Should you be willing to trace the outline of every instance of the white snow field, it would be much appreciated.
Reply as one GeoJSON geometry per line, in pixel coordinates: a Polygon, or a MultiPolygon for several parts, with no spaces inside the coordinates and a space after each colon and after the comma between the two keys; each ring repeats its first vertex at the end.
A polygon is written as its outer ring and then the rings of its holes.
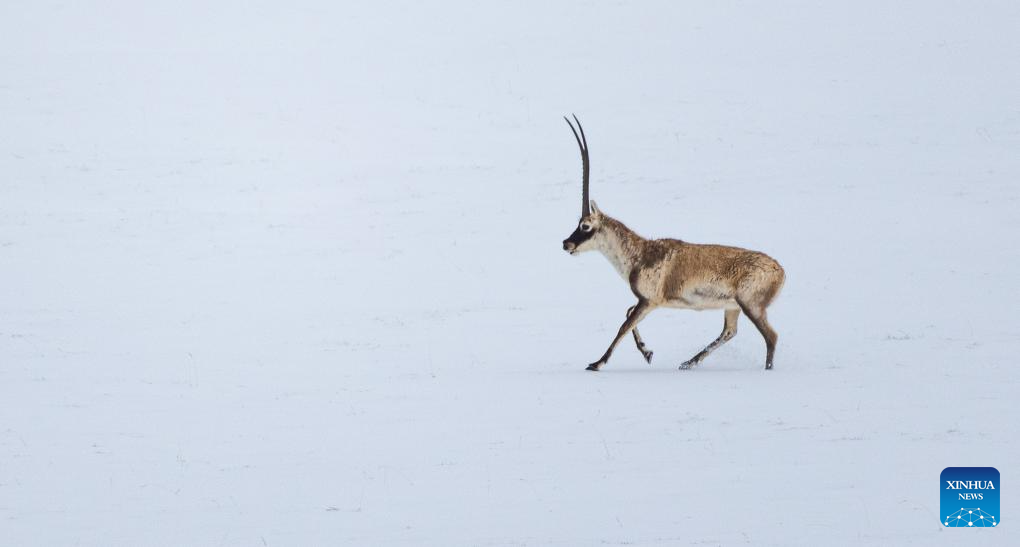
{"type": "Polygon", "coordinates": [[[217,2],[4,2],[0,7],[0,544],[14,546],[167,546],[1018,545],[1020,514],[1020,298],[1020,2],[993,2],[217,2]],[[780,335],[775,370],[765,372],[763,339],[743,317],[738,336],[691,372],[676,368],[719,334],[723,313],[658,310],[640,325],[655,358],[649,367],[627,338],[601,373],[583,371],[603,353],[635,298],[607,261],[595,253],[571,257],[560,249],[579,217],[581,165],[576,144],[561,116],[573,112],[582,120],[592,149],[592,198],[642,235],[765,250],[786,267],[787,284],[769,314],[780,335]],[[976,531],[941,526],[939,473],[948,466],[994,466],[1002,473],[1002,527],[976,531]]]}

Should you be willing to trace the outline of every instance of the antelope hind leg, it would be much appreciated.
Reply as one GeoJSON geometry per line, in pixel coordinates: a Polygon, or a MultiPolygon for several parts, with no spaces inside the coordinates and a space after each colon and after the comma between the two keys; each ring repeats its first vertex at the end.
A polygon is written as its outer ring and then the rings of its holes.
{"type": "Polygon", "coordinates": [[[711,353],[716,349],[734,337],[737,331],[737,324],[740,312],[740,309],[727,309],[725,312],[724,323],[724,327],[721,334],[715,340],[694,356],[680,365],[680,370],[687,370],[693,368],[699,364],[711,353]]]}
{"type": "Polygon", "coordinates": [[[767,320],[767,314],[764,306],[755,307],[744,302],[738,298],[738,302],[745,315],[749,318],[763,336],[766,344],[766,362],[765,369],[768,370],[772,369],[775,349],[778,336],[767,320]]]}

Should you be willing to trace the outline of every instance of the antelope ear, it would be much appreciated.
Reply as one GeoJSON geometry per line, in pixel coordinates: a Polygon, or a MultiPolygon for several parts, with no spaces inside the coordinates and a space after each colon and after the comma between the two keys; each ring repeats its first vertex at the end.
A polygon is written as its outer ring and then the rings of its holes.
{"type": "Polygon", "coordinates": [[[593,215],[597,216],[601,216],[602,214],[597,205],[595,201],[591,200],[589,200],[590,209],[593,215]]]}

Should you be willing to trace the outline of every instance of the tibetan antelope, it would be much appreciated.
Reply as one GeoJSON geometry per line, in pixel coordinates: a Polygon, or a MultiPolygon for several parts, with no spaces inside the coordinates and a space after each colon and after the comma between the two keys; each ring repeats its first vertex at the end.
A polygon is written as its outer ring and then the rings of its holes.
{"type": "Polygon", "coordinates": [[[589,182],[590,168],[587,141],[579,120],[574,116],[577,128],[565,117],[580,148],[582,160],[582,204],[581,217],[576,229],[563,243],[563,249],[571,254],[593,250],[601,252],[628,283],[639,302],[627,310],[626,318],[609,347],[599,360],[589,365],[586,370],[597,371],[609,360],[618,342],[631,331],[637,346],[647,362],[651,363],[652,353],[645,345],[636,327],[647,314],[657,307],[667,307],[700,310],[724,309],[724,327],[718,338],[680,366],[681,371],[695,367],[712,352],[735,336],[741,310],[746,315],[764,337],[766,348],[766,369],[772,368],[777,335],[767,320],[766,309],[782,288],[785,278],[784,270],[777,261],[762,253],[735,247],[690,243],[675,239],[644,239],[619,221],[600,211],[595,202],[589,200],[589,182]]]}

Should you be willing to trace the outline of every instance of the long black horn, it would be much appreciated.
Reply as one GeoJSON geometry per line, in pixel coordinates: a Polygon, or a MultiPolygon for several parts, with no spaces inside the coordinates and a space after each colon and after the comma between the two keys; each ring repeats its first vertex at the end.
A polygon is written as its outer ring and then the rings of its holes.
{"type": "Polygon", "coordinates": [[[573,116],[575,122],[576,120],[578,129],[580,129],[580,137],[569,119],[564,116],[564,118],[570,127],[580,148],[582,158],[583,168],[582,199],[582,218],[590,215],[589,198],[589,177],[590,169],[588,148],[582,125],[574,114],[573,116]]]}

